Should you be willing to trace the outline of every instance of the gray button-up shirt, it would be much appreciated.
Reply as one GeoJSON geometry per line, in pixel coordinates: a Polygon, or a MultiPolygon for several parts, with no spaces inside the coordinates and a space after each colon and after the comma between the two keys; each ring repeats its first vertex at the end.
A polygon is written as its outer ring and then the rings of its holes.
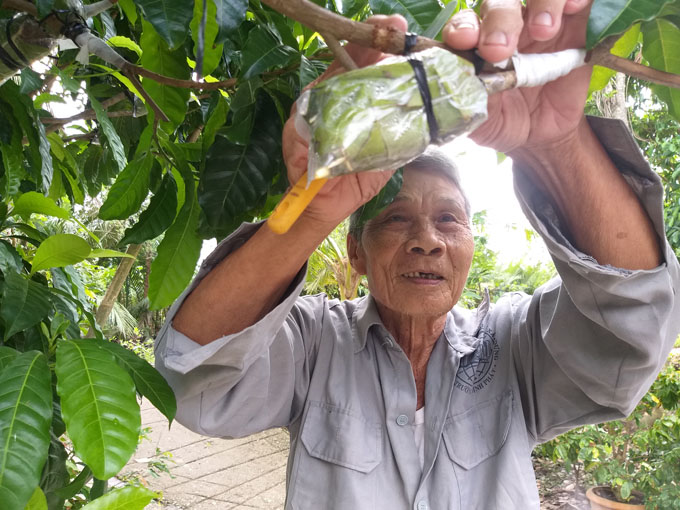
{"type": "MultiPolygon", "coordinates": [[[[173,306],[156,342],[157,365],[179,397],[178,421],[203,434],[227,437],[245,436],[271,427],[289,427],[291,444],[287,473],[287,509],[452,510],[523,510],[540,508],[530,456],[533,446],[578,425],[623,417],[630,413],[660,369],[680,328],[680,305],[676,296],[680,279],[678,262],[667,243],[662,244],[666,262],[654,270],[630,271],[603,266],[574,248],[563,235],[554,211],[545,198],[517,170],[516,189],[525,212],[547,244],[560,276],[537,290],[533,296],[516,293],[503,297],[493,306],[486,301],[476,310],[452,309],[427,366],[424,451],[425,459],[422,471],[412,429],[416,407],[416,390],[409,359],[382,324],[372,297],[340,302],[322,295],[299,297],[304,275],[300,273],[283,301],[259,322],[241,332],[201,346],[172,328],[171,321],[183,297],[173,306]]],[[[591,123],[650,215],[659,236],[663,239],[662,189],[658,178],[647,166],[627,131],[621,125],[593,118],[591,123]]],[[[197,281],[252,234],[258,226],[246,225],[221,244],[203,265],[197,281]]]]}

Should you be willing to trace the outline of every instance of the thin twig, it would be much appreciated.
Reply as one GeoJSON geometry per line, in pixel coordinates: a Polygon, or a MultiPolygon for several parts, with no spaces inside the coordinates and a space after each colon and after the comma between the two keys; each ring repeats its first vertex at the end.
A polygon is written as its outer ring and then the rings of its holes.
{"type": "Polygon", "coordinates": [[[358,69],[357,65],[349,54],[345,49],[333,35],[326,33],[321,33],[321,34],[327,45],[331,50],[336,58],[345,69],[349,70],[358,69]]]}

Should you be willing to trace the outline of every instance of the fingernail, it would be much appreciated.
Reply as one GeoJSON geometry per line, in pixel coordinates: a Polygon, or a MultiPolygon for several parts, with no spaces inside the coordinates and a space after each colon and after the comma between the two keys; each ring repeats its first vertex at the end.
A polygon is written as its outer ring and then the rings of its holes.
{"type": "Polygon", "coordinates": [[[497,31],[492,33],[484,37],[483,44],[489,45],[508,46],[508,39],[507,34],[501,31],[497,31]]]}
{"type": "Polygon", "coordinates": [[[536,25],[548,27],[553,27],[553,19],[552,15],[548,12],[542,12],[533,17],[533,24],[536,25]]]}
{"type": "Polygon", "coordinates": [[[474,29],[475,25],[469,22],[463,22],[458,22],[454,23],[454,28],[457,30],[463,30],[474,29]]]}

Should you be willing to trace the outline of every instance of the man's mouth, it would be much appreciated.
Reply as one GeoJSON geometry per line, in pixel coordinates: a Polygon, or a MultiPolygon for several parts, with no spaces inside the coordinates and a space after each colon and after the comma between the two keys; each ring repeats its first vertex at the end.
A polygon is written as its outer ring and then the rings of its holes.
{"type": "Polygon", "coordinates": [[[439,280],[444,280],[443,276],[439,275],[435,273],[425,272],[411,272],[409,273],[405,273],[401,276],[408,278],[422,279],[439,280]]]}

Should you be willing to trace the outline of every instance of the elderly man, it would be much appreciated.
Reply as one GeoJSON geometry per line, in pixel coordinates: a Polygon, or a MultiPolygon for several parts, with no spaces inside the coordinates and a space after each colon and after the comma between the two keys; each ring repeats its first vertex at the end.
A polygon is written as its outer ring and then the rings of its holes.
{"type": "MultiPolygon", "coordinates": [[[[196,281],[172,309],[157,343],[157,363],[178,395],[178,420],[201,433],[230,437],[247,435],[271,427],[288,426],[291,444],[287,475],[287,509],[537,509],[539,504],[530,457],[533,446],[575,426],[628,415],[654,379],[679,329],[678,263],[664,239],[659,180],[644,163],[629,134],[617,124],[582,118],[590,71],[583,69],[545,87],[505,92],[490,99],[488,121],[473,136],[479,142],[512,154],[516,185],[522,207],[549,247],[560,275],[530,296],[514,294],[470,312],[455,306],[464,286],[473,253],[469,208],[451,164],[429,153],[406,167],[403,187],[391,205],[364,225],[353,224],[347,246],[354,269],[367,275],[371,296],[350,302],[329,301],[324,295],[299,297],[306,259],[333,228],[377,192],[389,176],[389,172],[354,174],[329,181],[289,232],[279,237],[265,226],[244,225],[207,259],[196,281]]],[[[528,0],[524,20],[519,0],[487,1],[481,23],[472,12],[462,12],[445,28],[445,41],[456,48],[476,47],[487,60],[502,60],[515,50],[545,51],[583,45],[587,0],[528,0]]],[[[284,154],[292,183],[306,167],[306,145],[289,122],[284,131],[284,154]]],[[[349,48],[362,66],[381,57],[374,52],[349,48]]],[[[371,20],[405,30],[405,20],[395,16],[371,20]]]]}

